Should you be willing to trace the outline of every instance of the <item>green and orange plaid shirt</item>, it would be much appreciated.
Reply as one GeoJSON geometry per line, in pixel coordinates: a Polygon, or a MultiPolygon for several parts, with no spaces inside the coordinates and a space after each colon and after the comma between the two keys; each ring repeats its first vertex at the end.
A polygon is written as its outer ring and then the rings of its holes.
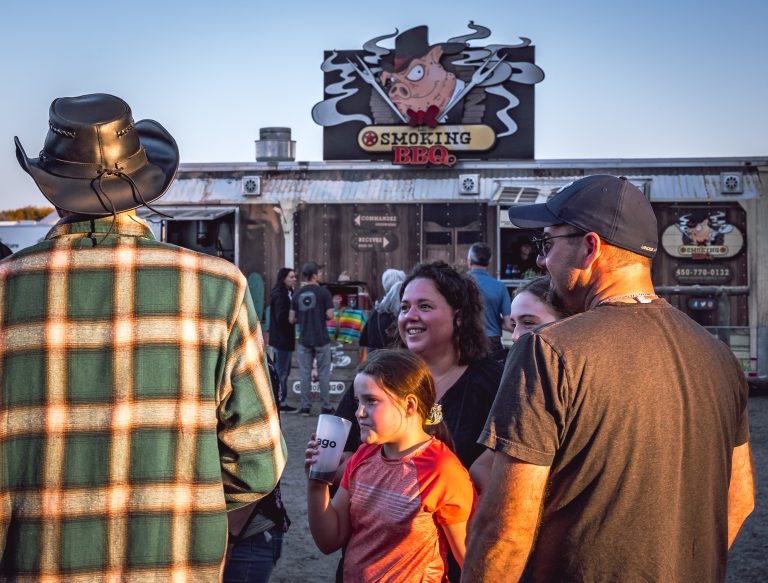
{"type": "Polygon", "coordinates": [[[113,232],[107,237],[113,218],[58,223],[44,241],[0,262],[0,581],[217,581],[226,541],[226,510],[258,499],[273,490],[285,464],[285,448],[269,382],[261,332],[244,276],[229,262],[156,241],[146,223],[132,216],[118,215],[113,232]]]}

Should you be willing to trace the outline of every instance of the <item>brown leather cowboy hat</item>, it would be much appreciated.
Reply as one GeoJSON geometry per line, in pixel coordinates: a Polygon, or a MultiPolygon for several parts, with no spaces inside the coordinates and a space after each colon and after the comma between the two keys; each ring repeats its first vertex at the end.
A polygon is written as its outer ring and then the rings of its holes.
{"type": "Polygon", "coordinates": [[[45,197],[56,207],[75,213],[94,215],[103,215],[126,211],[154,202],[165,192],[172,182],[179,164],[179,152],[175,140],[160,124],[152,120],[143,120],[134,123],[129,105],[120,98],[106,94],[93,94],[76,97],[57,98],[51,103],[49,114],[49,129],[43,149],[38,158],[28,158],[18,138],[14,137],[17,158],[23,169],[29,173],[45,197]]]}

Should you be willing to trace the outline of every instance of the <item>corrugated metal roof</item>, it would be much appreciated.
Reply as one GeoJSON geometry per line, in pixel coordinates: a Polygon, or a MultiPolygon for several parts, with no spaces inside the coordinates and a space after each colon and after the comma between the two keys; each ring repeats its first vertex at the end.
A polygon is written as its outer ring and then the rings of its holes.
{"type": "Polygon", "coordinates": [[[310,171],[293,163],[284,169],[255,172],[250,164],[245,173],[232,167],[224,171],[219,167],[207,174],[198,168],[188,171],[182,170],[166,195],[159,201],[163,206],[185,204],[276,204],[282,201],[313,204],[433,202],[440,201],[466,202],[480,200],[503,205],[534,202],[534,189],[539,191],[538,201],[545,200],[551,193],[569,182],[593,173],[624,175],[646,191],[653,201],[678,201],[750,199],[760,196],[761,186],[756,166],[733,165],[663,166],[660,162],[632,167],[624,163],[614,165],[595,163],[579,168],[553,165],[547,168],[512,164],[505,167],[495,162],[484,167],[477,162],[472,169],[465,163],[461,168],[417,170],[385,166],[376,169],[359,163],[354,169],[323,167],[310,171]],[[480,194],[467,196],[459,193],[459,177],[466,174],[477,175],[480,194]],[[261,196],[242,195],[242,177],[251,175],[261,176],[261,196]],[[723,194],[723,172],[740,174],[742,192],[735,194],[723,194]]]}

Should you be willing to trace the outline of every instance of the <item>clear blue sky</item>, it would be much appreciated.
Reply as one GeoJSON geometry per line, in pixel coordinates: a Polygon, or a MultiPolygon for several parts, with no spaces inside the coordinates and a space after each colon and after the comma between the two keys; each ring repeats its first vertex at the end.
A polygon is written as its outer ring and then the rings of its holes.
{"type": "Polygon", "coordinates": [[[160,121],[178,140],[183,162],[231,162],[255,160],[254,145],[260,126],[291,126],[299,160],[322,159],[322,129],[311,120],[311,107],[322,99],[323,79],[320,69],[324,49],[356,49],[373,37],[422,24],[430,26],[430,40],[436,43],[467,32],[470,19],[493,30],[488,43],[515,43],[520,35],[532,39],[546,77],[536,88],[536,159],[768,156],[768,0],[593,0],[468,0],[464,2],[364,1],[327,2],[234,0],[173,2],[160,0],[120,3],[109,0],[7,1],[0,7],[0,53],[2,57],[0,100],[0,209],[48,204],[15,161],[13,135],[19,135],[29,155],[35,156],[42,146],[47,128],[48,108],[54,97],[99,92],[115,93],[131,104],[135,119],[151,118],[160,121]]]}

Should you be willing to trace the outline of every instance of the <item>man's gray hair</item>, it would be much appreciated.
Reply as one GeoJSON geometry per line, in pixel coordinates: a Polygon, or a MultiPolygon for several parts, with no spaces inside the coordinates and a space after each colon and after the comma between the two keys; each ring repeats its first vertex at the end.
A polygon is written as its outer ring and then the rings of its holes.
{"type": "Polygon", "coordinates": [[[473,244],[470,248],[468,256],[470,262],[477,265],[485,267],[489,266],[492,253],[491,249],[488,244],[481,242],[473,244]]]}

